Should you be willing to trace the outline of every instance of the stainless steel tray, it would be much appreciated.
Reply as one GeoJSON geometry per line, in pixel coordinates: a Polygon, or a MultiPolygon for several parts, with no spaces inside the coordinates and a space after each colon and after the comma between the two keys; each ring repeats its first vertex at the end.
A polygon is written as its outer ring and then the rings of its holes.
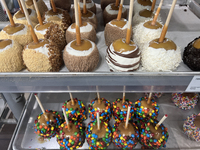
{"type": "MultiPolygon", "coordinates": [[[[95,86],[98,85],[101,92],[107,92],[105,91],[116,92],[120,92],[123,88],[124,85],[126,85],[127,92],[135,92],[150,91],[152,85],[154,87],[153,91],[162,92],[184,91],[187,87],[194,75],[200,75],[200,72],[194,72],[190,70],[187,66],[182,63],[177,69],[176,71],[170,72],[144,72],[140,70],[133,72],[126,72],[118,73],[110,72],[105,60],[106,48],[104,41],[104,31],[103,22],[101,10],[99,4],[97,4],[97,17],[100,25],[99,26],[97,36],[97,46],[99,50],[101,58],[99,64],[98,68],[92,72],[69,72],[65,66],[58,72],[49,72],[45,73],[29,72],[26,69],[20,72],[4,73],[0,73],[0,92],[53,92],[64,92],[69,91],[66,85],[70,87],[71,92],[95,92],[96,90],[95,86]]],[[[179,0],[175,8],[172,19],[169,25],[169,30],[167,34],[167,37],[175,41],[176,44],[181,47],[183,52],[185,46],[191,41],[195,38],[199,36],[200,26],[199,27],[200,22],[199,18],[191,11],[193,8],[185,6],[186,1],[179,0]]],[[[164,23],[170,8],[171,0],[165,2],[165,4],[162,8],[161,13],[161,18],[164,23]]],[[[45,0],[49,8],[49,1],[45,0]]],[[[192,4],[193,0],[189,3],[192,4]]]]}
{"type": "MultiPolygon", "coordinates": [[[[175,106],[171,100],[171,94],[165,94],[161,97],[157,101],[160,107],[160,113],[158,119],[161,119],[164,114],[168,114],[168,117],[164,124],[168,127],[169,137],[167,144],[167,149],[200,149],[200,143],[192,141],[186,137],[183,132],[182,126],[184,121],[188,115],[195,114],[199,113],[200,107],[200,103],[193,109],[186,111],[180,109],[175,106]]],[[[25,109],[21,120],[18,124],[18,129],[14,138],[13,144],[12,146],[14,150],[23,150],[48,149],[55,150],[60,149],[56,141],[56,138],[52,138],[51,140],[46,140],[42,143],[38,141],[38,136],[34,133],[33,124],[34,126],[34,121],[37,116],[41,111],[35,99],[34,95],[32,95],[29,100],[26,109],[25,109]]],[[[51,109],[61,112],[61,106],[64,101],[69,99],[68,93],[59,94],[55,94],[39,94],[39,98],[40,98],[45,109],[51,109]]],[[[87,106],[91,99],[97,96],[93,93],[75,93],[72,95],[83,101],[87,106]]],[[[104,97],[112,102],[117,98],[122,97],[122,93],[100,93],[101,97],[104,97]]],[[[144,94],[126,94],[126,98],[134,102],[144,94]]],[[[89,149],[86,141],[81,149],[89,149]]],[[[116,149],[112,143],[108,148],[111,149],[116,149]]],[[[86,126],[90,119],[87,119],[84,123],[86,126]]],[[[140,149],[142,145],[138,144],[136,149],[140,149]]],[[[110,120],[110,125],[113,125],[114,121],[110,120]]]]}

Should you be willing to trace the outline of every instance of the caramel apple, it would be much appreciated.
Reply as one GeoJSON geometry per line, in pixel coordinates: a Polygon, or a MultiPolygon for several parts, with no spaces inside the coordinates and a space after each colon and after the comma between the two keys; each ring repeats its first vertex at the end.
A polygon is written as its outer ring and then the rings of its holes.
{"type": "MultiPolygon", "coordinates": [[[[38,5],[40,14],[43,15],[47,10],[48,12],[48,9],[44,1],[42,0],[36,0],[37,4],[38,5]]],[[[25,3],[26,7],[31,9],[35,10],[34,3],[33,5],[33,0],[25,0],[25,3]]]]}
{"type": "Polygon", "coordinates": [[[87,128],[86,131],[86,139],[88,144],[91,149],[106,149],[110,144],[112,140],[112,132],[110,126],[109,128],[109,124],[100,120],[100,128],[98,131],[97,123],[96,119],[95,121],[89,123],[87,128]]]}
{"type": "Polygon", "coordinates": [[[64,51],[63,58],[66,66],[69,71],[74,72],[90,72],[94,70],[96,68],[99,61],[99,52],[95,43],[91,41],[84,39],[86,40],[82,40],[80,45],[77,45],[77,41],[75,40],[74,40],[67,44],[64,51]]]}
{"type": "Polygon", "coordinates": [[[59,130],[59,126],[61,125],[61,119],[62,119],[59,114],[58,112],[50,110],[45,110],[45,113],[46,114],[42,113],[38,115],[36,121],[35,119],[34,125],[35,133],[39,135],[38,136],[45,138],[51,139],[49,138],[54,137],[59,130]]]}
{"type": "MultiPolygon", "coordinates": [[[[86,13],[83,13],[83,11],[81,11],[81,16],[82,22],[88,22],[92,25],[94,25],[92,26],[96,29],[94,30],[97,30],[98,22],[96,15],[91,11],[89,10],[87,10],[86,13]]],[[[75,21],[75,15],[73,15],[72,20],[73,24],[75,21]]]]}
{"type": "Polygon", "coordinates": [[[115,41],[108,47],[106,57],[106,61],[111,71],[118,72],[127,72],[134,71],[138,69],[140,64],[140,51],[137,45],[132,41],[128,44],[127,44],[125,39],[119,39],[115,41]]]}
{"type": "Polygon", "coordinates": [[[132,120],[134,116],[134,107],[132,102],[127,99],[116,99],[113,103],[112,107],[113,107],[112,113],[113,111],[113,117],[115,120],[115,121],[119,123],[120,122],[126,121],[126,118],[128,110],[128,106],[131,106],[130,114],[129,116],[129,120],[132,120]]]}
{"type": "Polygon", "coordinates": [[[81,123],[77,122],[73,124],[74,123],[70,123],[67,125],[65,121],[60,127],[59,132],[57,132],[56,137],[57,137],[57,141],[60,147],[60,149],[69,149],[71,150],[81,148],[85,141],[85,133],[84,128],[83,128],[81,123]]]}
{"type": "Polygon", "coordinates": [[[125,127],[125,123],[123,122],[120,123],[116,122],[113,127],[112,130],[113,133],[112,140],[115,146],[122,149],[133,149],[137,144],[139,140],[139,129],[135,123],[128,123],[128,127],[126,129],[125,127]]]}
{"type": "Polygon", "coordinates": [[[184,64],[188,66],[191,70],[196,71],[200,71],[200,54],[199,56],[200,52],[199,54],[200,48],[200,37],[199,37],[197,38],[196,38],[187,45],[184,50],[183,55],[183,60],[184,64]]]}
{"type": "Polygon", "coordinates": [[[44,13],[43,17],[43,21],[46,22],[52,22],[59,25],[62,30],[65,31],[66,31],[69,26],[71,25],[72,21],[70,16],[68,12],[62,9],[58,8],[57,7],[55,12],[53,9],[51,9],[44,13]]]}
{"type": "Polygon", "coordinates": [[[126,36],[127,31],[128,23],[126,19],[123,18],[118,21],[117,19],[115,19],[106,24],[105,30],[104,33],[106,45],[108,46],[118,39],[123,38],[127,37],[126,36]]]}
{"type": "Polygon", "coordinates": [[[142,51],[142,64],[143,70],[154,72],[163,71],[172,71],[176,69],[179,65],[181,61],[181,49],[171,40],[167,38],[165,38],[163,42],[159,42],[159,39],[155,39],[144,45],[142,51]]]}
{"type": "Polygon", "coordinates": [[[60,51],[61,51],[65,48],[66,44],[65,36],[64,32],[60,27],[58,24],[54,24],[53,22],[46,22],[44,23],[42,24],[44,25],[37,24],[34,29],[34,30],[36,34],[39,39],[47,39],[51,41],[56,43],[60,51]]]}
{"type": "Polygon", "coordinates": [[[67,116],[69,120],[69,121],[74,122],[82,123],[86,118],[86,111],[85,106],[82,101],[77,99],[78,98],[74,98],[73,101],[71,99],[64,102],[62,107],[64,108],[67,116]]]}
{"type": "Polygon", "coordinates": [[[134,112],[135,110],[136,119],[138,119],[143,122],[144,122],[150,119],[156,119],[159,114],[159,106],[158,106],[156,101],[152,99],[149,99],[145,97],[143,97],[139,99],[135,102],[134,112]]]}
{"type": "Polygon", "coordinates": [[[168,140],[169,135],[167,131],[169,130],[162,124],[158,127],[155,126],[159,123],[158,122],[157,120],[152,120],[150,121],[145,122],[147,123],[142,123],[140,131],[140,142],[145,148],[150,149],[158,149],[164,147],[166,147],[166,144],[168,140]]]}
{"type": "MultiPolygon", "coordinates": [[[[91,41],[95,43],[96,39],[96,32],[94,28],[91,23],[87,22],[83,22],[80,26],[80,31],[81,37],[82,39],[86,39],[91,41]]],[[[66,31],[66,39],[67,43],[69,43],[74,40],[76,39],[76,25],[75,23],[71,25],[66,31]]]]}
{"type": "Polygon", "coordinates": [[[183,130],[187,137],[192,140],[198,142],[200,141],[200,131],[199,133],[200,129],[200,112],[199,114],[195,115],[197,114],[192,114],[190,117],[189,115],[183,125],[183,130]]]}
{"type": "MultiPolygon", "coordinates": [[[[20,10],[16,12],[13,17],[14,22],[17,23],[24,24],[28,26],[28,22],[27,21],[24,13],[20,10]]],[[[33,27],[36,27],[34,26],[38,23],[37,16],[35,10],[31,9],[27,9],[29,14],[30,19],[32,22],[33,27]]]]}
{"type": "Polygon", "coordinates": [[[1,30],[0,35],[1,39],[11,39],[17,42],[23,46],[24,46],[33,41],[30,30],[29,29],[26,25],[17,23],[13,26],[12,25],[8,25],[1,30]]]}
{"type": "Polygon", "coordinates": [[[198,93],[173,93],[172,96],[172,100],[177,107],[184,110],[188,110],[193,108],[195,107],[197,103],[199,98],[198,93]]]}
{"type": "Polygon", "coordinates": [[[0,72],[16,72],[21,71],[24,67],[22,57],[22,52],[23,48],[20,44],[13,40],[9,39],[3,39],[5,40],[0,40],[0,72]]]}
{"type": "Polygon", "coordinates": [[[61,52],[55,43],[47,39],[41,39],[37,42],[39,43],[34,42],[30,43],[26,46],[25,47],[23,51],[23,60],[28,70],[32,72],[52,72],[59,71],[62,64],[61,52]]]}
{"type": "Polygon", "coordinates": [[[89,116],[91,120],[96,120],[97,116],[97,111],[99,111],[100,119],[101,120],[105,121],[106,122],[110,121],[110,120],[112,116],[112,109],[110,101],[105,99],[106,98],[100,98],[100,99],[99,101],[97,97],[96,99],[91,100],[90,104],[88,106],[89,116]]]}
{"type": "MultiPolygon", "coordinates": [[[[119,5],[116,5],[116,3],[112,3],[110,4],[104,9],[103,14],[104,25],[106,25],[106,24],[114,19],[116,19],[118,14],[119,9],[119,5]]],[[[124,7],[122,7],[122,13],[121,18],[125,18],[126,20],[127,16],[127,9],[124,7]]]]}

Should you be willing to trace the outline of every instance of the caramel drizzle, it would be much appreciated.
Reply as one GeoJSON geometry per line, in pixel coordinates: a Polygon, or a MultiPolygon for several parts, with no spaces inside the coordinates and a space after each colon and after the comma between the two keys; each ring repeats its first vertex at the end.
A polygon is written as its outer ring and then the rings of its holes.
{"type": "Polygon", "coordinates": [[[40,41],[39,39],[37,43],[35,42],[29,43],[28,46],[29,49],[36,49],[40,47],[42,47],[46,44],[49,44],[49,41],[46,39],[40,39],[40,41]]]}
{"type": "Polygon", "coordinates": [[[92,49],[92,45],[90,41],[86,40],[84,40],[80,41],[80,44],[78,44],[78,43],[76,40],[72,42],[70,46],[74,49],[80,51],[86,51],[90,49],[91,47],[92,49]]]}
{"type": "Polygon", "coordinates": [[[19,23],[15,24],[15,26],[9,25],[8,25],[4,28],[3,29],[7,34],[11,35],[20,31],[24,29],[25,27],[25,25],[21,24],[17,24],[19,23]]]}
{"type": "Polygon", "coordinates": [[[149,47],[156,48],[154,49],[164,48],[166,50],[176,50],[177,48],[176,44],[172,41],[172,40],[165,38],[163,42],[160,42],[159,39],[156,39],[154,40],[149,43],[149,47]]]}
{"type": "Polygon", "coordinates": [[[12,40],[8,39],[3,39],[5,40],[0,40],[0,49],[3,49],[7,46],[12,44],[12,40]]]}
{"type": "Polygon", "coordinates": [[[135,50],[137,48],[134,42],[132,41],[128,43],[130,44],[124,43],[126,42],[122,39],[120,39],[116,40],[113,44],[113,47],[116,52],[121,53],[122,53],[135,50]]]}
{"type": "Polygon", "coordinates": [[[114,19],[116,20],[112,20],[111,23],[112,25],[116,25],[118,27],[123,28],[126,24],[128,22],[123,19],[119,20],[114,19]]]}
{"type": "MultiPolygon", "coordinates": [[[[25,16],[24,11],[23,13],[20,9],[16,14],[15,16],[17,19],[22,18],[26,17],[25,16]]],[[[29,16],[31,14],[32,10],[31,9],[27,9],[29,16]]]]}
{"type": "Polygon", "coordinates": [[[196,40],[193,42],[193,47],[197,49],[200,49],[200,38],[196,40]]]}

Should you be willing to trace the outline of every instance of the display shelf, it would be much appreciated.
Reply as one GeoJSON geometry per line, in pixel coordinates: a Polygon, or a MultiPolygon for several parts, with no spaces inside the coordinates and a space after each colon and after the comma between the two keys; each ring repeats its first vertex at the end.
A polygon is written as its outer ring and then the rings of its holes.
{"type": "MultiPolygon", "coordinates": [[[[160,113],[157,119],[161,119],[164,114],[168,114],[168,118],[163,124],[168,128],[169,136],[166,149],[181,149],[179,150],[188,149],[199,149],[200,147],[199,143],[188,139],[186,135],[184,135],[182,127],[183,123],[187,116],[193,114],[193,113],[198,114],[200,107],[200,103],[198,103],[194,109],[189,110],[185,111],[180,109],[175,106],[171,100],[171,94],[164,94],[163,96],[156,100],[160,108],[160,113]]],[[[33,124],[34,126],[34,121],[37,116],[41,111],[37,103],[33,93],[28,102],[26,109],[25,109],[21,120],[18,124],[18,129],[14,138],[13,146],[13,150],[25,150],[29,149],[30,150],[39,149],[56,150],[60,148],[56,141],[56,138],[52,138],[51,140],[45,140],[42,142],[38,142],[38,136],[34,133],[33,124]]],[[[44,94],[39,94],[39,97],[45,109],[53,109],[61,113],[61,109],[63,102],[71,98],[68,93],[48,93],[44,94]]],[[[90,101],[96,97],[96,93],[73,93],[73,96],[83,101],[86,106],[86,109],[90,101]]],[[[113,102],[117,98],[121,98],[123,93],[100,93],[100,96],[105,98],[113,102]]],[[[134,102],[139,98],[145,94],[128,93],[125,97],[134,102]]],[[[81,149],[89,149],[86,141],[81,149]]],[[[116,149],[112,143],[108,149],[116,149]]],[[[84,123],[86,126],[90,119],[87,119],[84,123]]],[[[138,144],[136,149],[140,149],[142,145],[138,144]]],[[[112,119],[109,124],[112,126],[114,122],[112,119]]]]}
{"type": "MultiPolygon", "coordinates": [[[[172,92],[185,91],[185,90],[192,79],[195,75],[200,75],[200,72],[193,72],[182,62],[179,67],[175,71],[171,72],[144,72],[141,68],[135,72],[124,72],[122,73],[110,72],[105,60],[106,51],[107,47],[105,46],[104,39],[102,16],[101,10],[99,4],[97,4],[97,17],[99,21],[100,27],[98,28],[97,37],[98,39],[96,43],[100,53],[100,61],[97,69],[93,72],[83,73],[69,72],[65,66],[63,66],[60,72],[36,73],[28,72],[26,69],[20,72],[4,73],[0,73],[0,92],[6,93],[35,92],[51,92],[53,91],[57,93],[65,92],[69,91],[74,92],[96,92],[96,86],[99,86],[99,90],[102,92],[120,92],[125,84],[126,88],[126,92],[146,92],[150,91],[151,86],[154,86],[153,91],[162,92],[172,92]],[[70,90],[66,87],[69,86],[70,90]]],[[[180,5],[180,1],[178,1],[178,5],[176,5],[167,35],[171,39],[179,46],[181,47],[182,52],[187,44],[195,38],[199,36],[200,26],[199,27],[200,22],[199,18],[193,13],[189,7],[180,5]]],[[[161,15],[162,21],[165,22],[167,15],[169,11],[169,5],[165,4],[162,8],[161,15]]],[[[182,1],[184,5],[186,2],[187,1],[182,1]]]]}

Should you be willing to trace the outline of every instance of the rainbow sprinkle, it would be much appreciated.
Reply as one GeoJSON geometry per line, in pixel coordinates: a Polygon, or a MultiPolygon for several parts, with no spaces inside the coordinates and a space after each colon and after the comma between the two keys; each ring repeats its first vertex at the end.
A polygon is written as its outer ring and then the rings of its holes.
{"type": "Polygon", "coordinates": [[[81,147],[83,146],[81,145],[83,145],[85,141],[85,137],[84,130],[81,123],[79,123],[75,122],[74,124],[75,128],[79,130],[79,132],[74,132],[73,135],[69,136],[65,135],[65,133],[63,129],[66,128],[66,129],[68,128],[66,124],[66,122],[62,124],[61,125],[60,130],[56,135],[58,144],[60,145],[60,149],[69,150],[77,149],[81,147]]]}
{"type": "MultiPolygon", "coordinates": [[[[96,120],[91,122],[88,125],[86,132],[86,137],[89,147],[89,149],[96,149],[94,150],[101,149],[106,149],[110,144],[112,140],[112,133],[111,128],[110,128],[108,123],[104,122],[103,123],[102,129],[103,128],[105,128],[106,132],[104,137],[102,138],[98,138],[98,135],[94,134],[93,133],[93,128],[96,124],[97,126],[97,122],[96,120]]],[[[102,122],[100,119],[100,123],[102,122]]]]}
{"type": "Polygon", "coordinates": [[[140,142],[143,146],[143,148],[152,149],[158,149],[164,147],[166,147],[166,143],[168,139],[169,135],[167,131],[169,130],[162,124],[161,123],[160,127],[162,130],[162,138],[161,138],[158,140],[152,137],[154,136],[153,133],[152,134],[149,127],[150,125],[157,126],[155,125],[159,122],[156,120],[152,120],[152,119],[148,121],[146,122],[148,123],[143,123],[141,124],[140,133],[140,142]]]}
{"type": "Polygon", "coordinates": [[[154,108],[150,110],[149,108],[145,108],[142,106],[141,105],[141,101],[149,99],[147,97],[143,97],[139,99],[135,102],[135,108],[134,108],[136,119],[140,119],[139,120],[144,122],[150,119],[156,119],[159,113],[159,106],[158,106],[156,101],[152,100],[150,101],[154,102],[151,104],[155,107],[154,108]]]}
{"type": "Polygon", "coordinates": [[[71,108],[67,108],[67,103],[71,101],[71,100],[64,101],[66,102],[62,104],[64,105],[61,107],[64,107],[66,112],[66,114],[70,122],[74,122],[78,121],[79,122],[84,122],[82,121],[86,120],[86,111],[85,106],[82,101],[77,99],[78,98],[74,98],[74,102],[77,103],[78,103],[78,108],[75,109],[71,108]]]}
{"type": "MultiPolygon", "coordinates": [[[[133,126],[135,130],[135,134],[131,134],[131,136],[127,136],[123,135],[122,131],[119,130],[118,127],[120,123],[116,122],[113,127],[112,129],[113,133],[113,137],[112,135],[113,139],[112,140],[115,146],[119,148],[128,149],[133,149],[137,144],[139,140],[139,130],[135,123],[132,123],[133,126]]],[[[120,122],[123,123],[125,122],[120,122]]]]}
{"type": "Polygon", "coordinates": [[[125,122],[126,120],[127,112],[129,104],[131,107],[130,113],[129,120],[132,120],[134,116],[134,107],[132,102],[127,99],[125,99],[125,101],[122,105],[122,99],[116,99],[113,103],[113,118],[114,118],[116,122],[123,121],[125,122]],[[121,103],[123,108],[127,110],[125,112],[125,110],[123,111],[119,109],[121,108],[117,107],[117,103],[121,103]]]}
{"type": "Polygon", "coordinates": [[[195,94],[195,96],[191,98],[190,98],[187,96],[183,96],[182,93],[173,93],[172,96],[172,101],[174,102],[175,106],[176,106],[181,109],[186,110],[194,108],[197,103],[198,99],[198,94],[195,94]]]}
{"type": "MultiPolygon", "coordinates": [[[[110,121],[112,114],[112,110],[110,101],[105,99],[106,98],[101,98],[101,103],[105,103],[105,110],[100,110],[99,112],[100,120],[102,120],[106,122],[110,121]]],[[[91,102],[88,107],[89,115],[90,119],[92,120],[96,120],[96,115],[97,109],[95,108],[94,110],[93,106],[94,104],[97,100],[97,98],[93,100],[91,100],[91,102]]]]}
{"type": "Polygon", "coordinates": [[[183,127],[184,132],[188,137],[189,138],[197,142],[199,142],[200,140],[200,128],[196,127],[194,123],[195,118],[198,116],[200,116],[200,112],[198,115],[193,114],[190,116],[188,116],[186,121],[184,122],[183,127]]]}
{"type": "Polygon", "coordinates": [[[39,123],[39,121],[40,119],[43,114],[44,113],[42,113],[38,115],[36,120],[34,121],[34,125],[35,133],[42,137],[50,139],[52,137],[54,137],[59,130],[59,126],[61,125],[61,121],[62,119],[58,112],[51,110],[45,110],[46,113],[52,113],[52,115],[55,115],[55,120],[46,121],[46,125],[43,125],[39,123]]]}

